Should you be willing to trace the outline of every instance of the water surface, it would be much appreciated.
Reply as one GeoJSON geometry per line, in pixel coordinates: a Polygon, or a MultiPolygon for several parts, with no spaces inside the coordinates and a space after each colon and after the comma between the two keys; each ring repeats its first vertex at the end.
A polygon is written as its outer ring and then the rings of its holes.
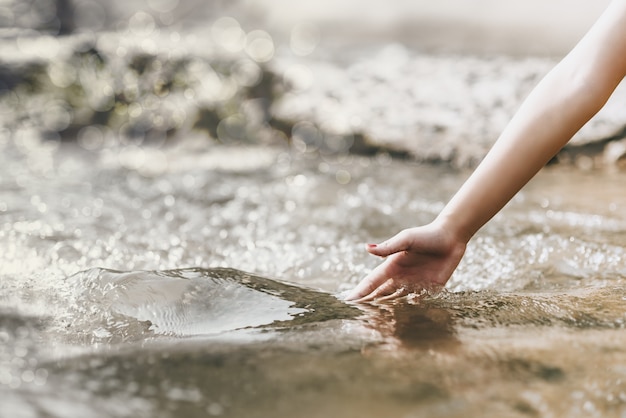
{"type": "Polygon", "coordinates": [[[214,147],[199,153],[192,142],[156,148],[113,147],[89,152],[75,144],[41,142],[24,134],[2,137],[0,191],[0,417],[274,416],[521,416],[618,416],[626,410],[624,316],[624,173],[605,171],[587,172],[560,167],[545,169],[472,241],[466,257],[443,293],[406,298],[390,303],[349,307],[338,298],[379,262],[363,251],[362,243],[383,239],[403,228],[431,221],[468,173],[379,156],[318,155],[285,148],[251,147],[214,147]],[[149,171],[152,160],[161,164],[149,171]]]}

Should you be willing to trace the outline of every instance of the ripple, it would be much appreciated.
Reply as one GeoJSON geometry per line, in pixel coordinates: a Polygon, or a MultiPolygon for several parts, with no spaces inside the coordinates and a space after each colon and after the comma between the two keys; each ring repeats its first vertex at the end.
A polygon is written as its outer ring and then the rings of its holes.
{"type": "Polygon", "coordinates": [[[78,273],[67,279],[73,298],[73,316],[70,327],[73,333],[81,334],[93,341],[111,342],[136,340],[160,336],[188,337],[227,334],[236,331],[291,327],[308,323],[355,317],[360,310],[344,304],[331,295],[235,270],[222,268],[212,269],[195,268],[163,271],[136,271],[124,272],[102,269],[92,269],[78,273]]]}
{"type": "Polygon", "coordinates": [[[622,329],[626,324],[626,319],[622,310],[624,288],[620,284],[604,287],[590,287],[558,292],[524,293],[519,292],[497,293],[490,291],[449,293],[445,292],[433,297],[415,301],[422,309],[440,309],[445,311],[452,325],[465,328],[482,328],[519,326],[528,327],[559,327],[579,329],[622,329]]]}

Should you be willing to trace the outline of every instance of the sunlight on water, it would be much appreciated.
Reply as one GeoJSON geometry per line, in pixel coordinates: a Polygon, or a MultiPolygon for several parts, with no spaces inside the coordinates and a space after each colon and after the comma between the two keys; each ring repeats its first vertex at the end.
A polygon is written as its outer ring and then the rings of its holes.
{"type": "MultiPolygon", "coordinates": [[[[622,344],[624,259],[622,174],[546,170],[473,240],[466,257],[444,293],[379,305],[351,308],[332,296],[351,287],[379,262],[362,251],[362,242],[379,240],[400,229],[431,220],[466,174],[384,158],[349,157],[317,159],[286,149],[218,148],[201,155],[181,147],[161,151],[167,163],[158,176],[145,176],[140,167],[110,157],[109,151],[88,151],[78,146],[40,144],[21,136],[3,145],[0,162],[10,169],[2,179],[0,291],[3,309],[0,318],[0,398],[13,409],[27,404],[58,417],[63,410],[95,416],[130,416],[138,411],[153,411],[165,406],[197,416],[208,413],[246,414],[251,403],[261,416],[275,416],[276,406],[261,401],[275,391],[298,401],[301,410],[317,411],[321,402],[334,412],[358,402],[366,416],[378,408],[405,414],[414,405],[434,416],[458,416],[457,409],[472,411],[467,399],[483,402],[492,413],[515,416],[520,410],[602,414],[612,410],[624,392],[622,371],[605,362],[602,369],[581,360],[611,350],[617,364],[625,358],[622,344]],[[123,408],[99,402],[109,396],[127,405],[123,408]],[[249,382],[241,389],[231,377],[241,375],[249,382]],[[596,387],[580,386],[581,374],[596,387]],[[554,399],[571,396],[568,407],[554,399]],[[517,381],[535,382],[522,391],[517,381]],[[52,387],[67,387],[66,393],[53,391],[52,387]]],[[[292,401],[281,406],[286,413],[294,413],[292,401]]]]}
{"type": "MultiPolygon", "coordinates": [[[[208,416],[307,417],[626,416],[625,214],[624,172],[617,170],[625,151],[618,141],[604,154],[569,156],[577,169],[562,166],[546,169],[472,240],[466,256],[444,291],[410,296],[392,302],[350,305],[340,298],[381,261],[363,251],[364,242],[380,242],[400,230],[431,221],[469,174],[459,168],[478,161],[528,90],[555,61],[550,57],[424,55],[396,41],[401,31],[423,28],[394,28],[394,41],[347,49],[328,31],[333,25],[308,19],[262,26],[254,2],[218,2],[190,8],[187,0],[74,1],[74,21],[63,20],[64,1],[7,1],[0,5],[0,168],[0,417],[204,417],[208,416]],[[595,169],[598,158],[612,161],[612,170],[595,169]],[[197,24],[192,29],[180,23],[185,13],[197,24]],[[449,162],[431,166],[417,161],[449,162]],[[222,7],[235,13],[213,13],[222,7]]],[[[607,136],[623,125],[621,95],[594,127],[607,136]]],[[[412,10],[417,2],[399,2],[412,10]]]]}
{"type": "Polygon", "coordinates": [[[123,333],[132,339],[136,337],[122,328],[137,327],[144,329],[140,338],[147,338],[142,335],[205,336],[248,328],[254,328],[292,319],[305,313],[306,309],[293,307],[294,301],[281,299],[279,289],[276,295],[271,294],[271,290],[261,291],[254,290],[255,278],[233,271],[223,271],[181,270],[165,272],[130,272],[126,273],[103,270],[91,270],[69,277],[68,282],[76,304],[72,327],[91,328],[93,336],[100,340],[109,340],[123,333]]]}

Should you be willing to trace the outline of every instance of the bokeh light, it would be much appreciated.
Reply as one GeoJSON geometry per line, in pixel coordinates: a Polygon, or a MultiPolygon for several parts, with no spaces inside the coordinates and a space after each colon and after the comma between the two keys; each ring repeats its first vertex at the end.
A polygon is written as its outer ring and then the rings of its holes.
{"type": "Polygon", "coordinates": [[[255,86],[262,80],[263,72],[259,65],[252,61],[248,60],[240,60],[235,63],[233,67],[233,74],[237,82],[241,86],[250,87],[255,86]]]}
{"type": "Polygon", "coordinates": [[[89,125],[81,128],[77,135],[77,141],[80,146],[85,149],[90,151],[94,151],[100,149],[104,145],[105,141],[105,135],[102,128],[96,125],[89,125]]]}
{"type": "Polygon", "coordinates": [[[268,33],[262,30],[254,30],[247,34],[245,50],[251,58],[257,62],[262,63],[268,62],[273,58],[275,50],[273,39],[268,33]]]}
{"type": "Polygon", "coordinates": [[[313,53],[320,41],[320,31],[316,24],[308,23],[301,23],[294,26],[291,31],[290,44],[291,49],[296,55],[303,56],[313,53]]]}
{"type": "Polygon", "coordinates": [[[143,11],[138,11],[129,19],[128,26],[130,31],[134,34],[141,37],[147,37],[152,34],[155,29],[156,25],[154,19],[150,14],[143,11]]]}
{"type": "Polygon", "coordinates": [[[72,115],[71,110],[65,101],[52,101],[45,104],[45,111],[42,115],[42,123],[45,128],[51,131],[57,132],[66,129],[72,121],[72,115]]]}
{"type": "Polygon", "coordinates": [[[237,20],[231,17],[222,17],[215,21],[212,26],[211,31],[212,36],[215,42],[227,51],[235,53],[243,50],[246,45],[246,35],[237,20]]]}

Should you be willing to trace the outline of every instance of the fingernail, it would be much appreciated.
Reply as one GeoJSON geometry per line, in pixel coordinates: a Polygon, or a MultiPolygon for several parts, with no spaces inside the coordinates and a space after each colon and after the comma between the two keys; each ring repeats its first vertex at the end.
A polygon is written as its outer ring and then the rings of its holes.
{"type": "Polygon", "coordinates": [[[376,248],[377,246],[377,244],[367,244],[367,247],[370,248],[376,248]]]}

